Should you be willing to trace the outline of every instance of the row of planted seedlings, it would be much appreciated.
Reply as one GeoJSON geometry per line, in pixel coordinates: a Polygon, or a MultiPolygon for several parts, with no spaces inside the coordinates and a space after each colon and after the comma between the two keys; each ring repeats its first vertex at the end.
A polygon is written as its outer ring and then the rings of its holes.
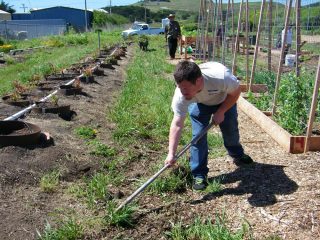
{"type": "MultiPolygon", "coordinates": [[[[175,239],[201,239],[208,235],[210,239],[243,239],[249,231],[245,225],[234,232],[227,227],[225,214],[209,211],[200,216],[193,214],[185,214],[183,209],[177,214],[179,203],[183,204],[190,198],[187,189],[191,184],[192,179],[188,164],[188,156],[179,159],[179,166],[166,172],[150,185],[148,189],[131,204],[116,211],[124,196],[128,196],[148,179],[152,174],[162,167],[163,163],[171,117],[170,105],[171,95],[174,90],[174,84],[168,77],[175,67],[165,62],[164,51],[158,51],[162,38],[152,38],[151,44],[155,51],[147,52],[137,50],[133,62],[127,69],[127,77],[120,96],[112,110],[108,112],[107,119],[117,124],[112,134],[116,143],[114,147],[103,144],[99,141],[96,129],[89,126],[84,126],[77,129],[76,134],[83,138],[90,145],[96,146],[90,153],[101,157],[101,169],[93,175],[71,185],[68,192],[77,198],[80,204],[84,204],[87,208],[85,217],[79,212],[74,212],[63,216],[64,221],[60,221],[46,227],[40,235],[44,240],[46,236],[76,236],[73,238],[92,238],[96,239],[109,238],[126,238],[135,232],[135,228],[143,229],[156,220],[157,228],[160,228],[160,234],[146,233],[154,239],[162,238],[175,239]],[[167,214],[163,214],[167,210],[167,214]]],[[[210,149],[210,157],[225,156],[225,152],[220,134],[209,132],[208,137],[210,149]]],[[[221,190],[221,184],[215,180],[210,182],[206,191],[213,192],[221,190]]],[[[184,132],[181,143],[183,145],[189,142],[190,136],[184,132]]],[[[186,122],[186,128],[190,130],[190,122],[186,122]]],[[[147,236],[141,234],[141,238],[147,236]]]]}
{"type": "Polygon", "coordinates": [[[106,47],[99,51],[98,57],[92,58],[87,58],[84,62],[77,64],[73,64],[71,67],[58,71],[54,65],[50,64],[51,74],[45,75],[43,80],[39,75],[34,75],[28,84],[22,84],[17,81],[13,81],[13,92],[4,95],[2,98],[3,103],[11,106],[5,114],[17,112],[10,116],[6,116],[0,123],[0,146],[13,145],[28,145],[37,144],[41,139],[52,142],[47,134],[45,138],[41,138],[42,134],[40,128],[30,123],[22,122],[15,120],[23,117],[31,111],[40,114],[48,113],[57,114],[64,120],[71,120],[75,113],[70,109],[70,105],[62,104],[58,104],[59,96],[64,95],[68,96],[73,95],[84,94],[81,84],[87,84],[94,83],[94,75],[104,75],[104,68],[113,68],[112,65],[117,64],[117,60],[121,59],[121,56],[125,56],[126,46],[106,47]]]}

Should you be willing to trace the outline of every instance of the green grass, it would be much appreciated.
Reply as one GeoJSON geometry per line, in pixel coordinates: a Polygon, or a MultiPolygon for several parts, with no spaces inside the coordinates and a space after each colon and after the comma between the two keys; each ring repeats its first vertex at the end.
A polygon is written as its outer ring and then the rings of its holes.
{"type": "MultiPolygon", "coordinates": [[[[132,143],[138,140],[153,140],[157,141],[167,139],[169,127],[163,127],[170,125],[172,115],[170,107],[172,94],[174,90],[174,83],[168,80],[169,76],[164,75],[172,73],[172,67],[165,62],[165,53],[157,47],[155,52],[148,52],[138,51],[133,62],[129,67],[127,71],[127,80],[125,84],[120,97],[115,107],[111,113],[111,119],[117,123],[117,128],[114,134],[114,138],[122,142],[132,143]]],[[[163,44],[163,38],[156,37],[151,40],[151,49],[157,45],[163,44]]]]}
{"type": "Polygon", "coordinates": [[[40,188],[45,192],[52,192],[58,187],[59,183],[60,172],[56,170],[55,170],[51,172],[46,174],[41,178],[40,183],[40,188]]]}
{"type": "Polygon", "coordinates": [[[96,137],[97,131],[97,130],[91,127],[86,126],[83,126],[79,127],[75,129],[75,133],[82,138],[87,139],[92,139],[96,137]]]}
{"type": "Polygon", "coordinates": [[[199,217],[196,218],[193,223],[189,224],[184,224],[181,222],[176,223],[172,223],[172,227],[171,231],[166,233],[169,239],[176,240],[192,239],[207,240],[218,240],[222,239],[227,240],[241,240],[248,235],[248,224],[243,224],[239,230],[232,232],[227,226],[225,216],[223,215],[216,214],[215,219],[208,218],[202,219],[199,217]]]}
{"type": "Polygon", "coordinates": [[[58,224],[60,225],[56,228],[52,227],[47,221],[47,223],[43,232],[43,233],[38,232],[37,230],[38,238],[36,239],[43,240],[61,240],[65,239],[72,240],[80,239],[83,237],[83,233],[84,231],[82,226],[77,223],[74,219],[69,219],[68,221],[58,224]]]}
{"type": "Polygon", "coordinates": [[[125,227],[133,227],[135,223],[133,217],[134,212],[136,211],[136,207],[131,205],[124,206],[124,207],[117,211],[116,210],[117,206],[116,206],[115,202],[111,201],[107,204],[106,214],[104,218],[106,226],[107,225],[111,225],[125,227]]]}
{"type": "Polygon", "coordinates": [[[109,146],[96,140],[94,140],[89,143],[92,148],[91,152],[90,153],[96,156],[101,156],[106,158],[110,157],[115,156],[117,152],[116,152],[115,148],[109,146]]]}
{"type": "Polygon", "coordinates": [[[216,133],[214,134],[209,132],[207,135],[209,150],[209,158],[216,158],[221,157],[226,155],[226,151],[223,144],[223,139],[221,135],[216,133]]]}
{"type": "Polygon", "coordinates": [[[220,192],[222,189],[222,185],[220,179],[216,179],[218,180],[208,181],[208,185],[206,189],[205,188],[205,192],[210,193],[220,192]]]}
{"type": "MultiPolygon", "coordinates": [[[[177,166],[174,167],[161,176],[156,179],[149,187],[148,191],[153,194],[165,195],[170,192],[173,193],[180,193],[185,192],[188,186],[190,187],[192,183],[192,178],[191,171],[189,167],[189,157],[185,156],[178,159],[177,166]]],[[[151,172],[155,172],[164,166],[162,161],[160,164],[155,164],[151,172]]]]}
{"type": "MultiPolygon", "coordinates": [[[[51,73],[55,70],[59,71],[79,61],[89,55],[97,53],[98,49],[98,45],[97,34],[93,33],[89,33],[86,35],[72,35],[53,37],[51,39],[45,38],[44,42],[47,43],[49,41],[54,44],[55,48],[37,50],[30,54],[26,54],[24,61],[20,63],[14,62],[7,66],[0,69],[0,95],[11,90],[13,81],[17,80],[24,83],[31,81],[34,75],[38,75],[42,77],[47,74],[51,73]]],[[[119,32],[113,33],[101,33],[101,41],[106,42],[110,45],[121,42],[121,38],[119,32]]],[[[19,42],[23,46],[29,46],[39,44],[40,39],[29,42],[29,45],[24,45],[19,42]]]]}
{"type": "Polygon", "coordinates": [[[121,174],[115,175],[113,174],[97,173],[90,179],[88,179],[87,184],[85,188],[85,194],[89,207],[94,208],[97,203],[106,203],[111,197],[110,193],[108,190],[108,185],[112,183],[115,184],[121,180],[121,174]]]}

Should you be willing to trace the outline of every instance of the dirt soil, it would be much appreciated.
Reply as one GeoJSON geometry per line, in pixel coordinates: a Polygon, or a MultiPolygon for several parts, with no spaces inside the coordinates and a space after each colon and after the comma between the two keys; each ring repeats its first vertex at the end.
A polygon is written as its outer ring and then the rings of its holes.
{"type": "MultiPolygon", "coordinates": [[[[196,216],[213,217],[218,212],[225,212],[229,228],[237,230],[245,220],[249,224],[253,239],[264,239],[268,236],[277,235],[284,239],[320,239],[320,178],[319,174],[320,152],[293,155],[286,152],[243,113],[239,111],[239,118],[241,141],[246,151],[256,162],[248,167],[237,167],[227,156],[209,160],[209,179],[221,179],[223,190],[217,193],[198,193],[189,189],[185,192],[158,196],[143,193],[139,198],[139,209],[135,216],[136,226],[128,228],[107,227],[99,231],[86,234],[85,239],[165,239],[164,232],[170,230],[172,222],[183,221],[184,224],[191,223],[196,216]]],[[[86,216],[86,209],[77,199],[63,193],[71,183],[91,174],[99,168],[100,159],[89,154],[88,146],[74,132],[74,128],[85,125],[95,126],[98,130],[99,139],[110,146],[115,145],[111,137],[115,125],[107,120],[105,113],[113,104],[124,82],[126,68],[133,55],[133,48],[128,48],[127,54],[113,70],[105,70],[105,76],[95,77],[96,84],[83,85],[85,94],[60,98],[63,103],[69,103],[75,114],[71,121],[66,121],[54,114],[28,114],[24,120],[39,125],[44,132],[49,132],[54,141],[54,145],[44,144],[26,148],[9,146],[0,149],[0,239],[36,239],[36,229],[43,231],[46,221],[52,222],[60,213],[75,212],[86,216]],[[52,194],[41,192],[39,181],[42,175],[57,168],[63,169],[60,188],[52,194]]],[[[139,176],[149,177],[154,173],[142,167],[164,155],[166,146],[160,151],[147,151],[135,145],[137,159],[124,168],[126,180],[122,185],[117,187],[123,191],[126,198],[136,189],[126,187],[139,176]]],[[[16,112],[17,108],[0,103],[0,118],[16,112]]]]}

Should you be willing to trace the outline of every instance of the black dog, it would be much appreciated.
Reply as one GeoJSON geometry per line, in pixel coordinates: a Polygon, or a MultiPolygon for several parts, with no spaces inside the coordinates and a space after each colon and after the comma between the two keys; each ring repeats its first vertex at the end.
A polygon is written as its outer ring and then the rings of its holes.
{"type": "Polygon", "coordinates": [[[139,38],[139,46],[141,50],[146,51],[148,50],[148,46],[149,42],[147,36],[143,35],[139,38]]]}

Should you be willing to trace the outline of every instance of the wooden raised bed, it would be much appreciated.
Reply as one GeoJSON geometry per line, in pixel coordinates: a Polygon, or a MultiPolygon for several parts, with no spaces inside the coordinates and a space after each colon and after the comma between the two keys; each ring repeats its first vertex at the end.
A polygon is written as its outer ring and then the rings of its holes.
{"type": "MultiPolygon", "coordinates": [[[[306,141],[306,136],[294,136],[292,135],[281,127],[264,113],[262,112],[252,104],[242,97],[240,97],[237,103],[238,107],[268,134],[288,152],[291,153],[303,153],[306,141]]],[[[309,142],[310,140],[309,151],[320,151],[320,136],[311,136],[309,142]]]]}

